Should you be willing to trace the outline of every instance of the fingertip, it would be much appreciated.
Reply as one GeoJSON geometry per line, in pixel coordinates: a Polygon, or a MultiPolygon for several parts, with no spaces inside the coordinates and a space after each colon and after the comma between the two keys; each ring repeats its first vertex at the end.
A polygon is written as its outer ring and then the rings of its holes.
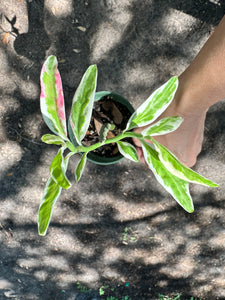
{"type": "Polygon", "coordinates": [[[138,156],[140,162],[145,163],[144,155],[142,149],[143,148],[138,147],[136,148],[138,156]]]}

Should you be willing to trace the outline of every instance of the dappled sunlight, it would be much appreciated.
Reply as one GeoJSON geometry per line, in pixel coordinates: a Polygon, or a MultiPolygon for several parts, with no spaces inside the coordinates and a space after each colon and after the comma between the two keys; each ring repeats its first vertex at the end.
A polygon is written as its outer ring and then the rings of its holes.
{"type": "Polygon", "coordinates": [[[97,283],[95,282],[99,280],[99,274],[95,267],[89,267],[82,264],[78,264],[76,268],[77,268],[78,276],[77,274],[76,278],[78,281],[87,282],[90,287],[93,286],[93,283],[97,283]]]}
{"type": "Polygon", "coordinates": [[[122,10],[117,12],[113,11],[113,15],[109,14],[107,20],[99,25],[95,32],[90,41],[90,48],[91,52],[90,59],[91,63],[99,63],[102,59],[106,59],[109,54],[109,52],[119,45],[124,34],[131,21],[132,17],[131,13],[127,11],[122,10]]]}
{"type": "Polygon", "coordinates": [[[36,260],[36,258],[28,258],[30,259],[25,258],[21,258],[16,261],[16,263],[21,269],[25,269],[27,270],[33,268],[39,267],[42,263],[42,262],[36,260]]]}
{"type": "Polygon", "coordinates": [[[56,17],[64,17],[68,16],[72,13],[73,7],[73,1],[71,0],[46,0],[44,1],[45,5],[45,9],[46,9],[52,14],[56,17]]]}
{"type": "Polygon", "coordinates": [[[67,258],[62,255],[58,254],[60,255],[47,255],[42,258],[42,265],[48,267],[46,268],[51,268],[57,271],[58,269],[61,272],[69,271],[69,267],[67,263],[67,258]]]}
{"type": "Polygon", "coordinates": [[[191,27],[196,24],[197,19],[189,14],[183,12],[176,9],[171,8],[166,12],[161,20],[160,25],[165,32],[167,32],[168,38],[181,33],[185,33],[191,30],[191,27]]]}
{"type": "MultiPolygon", "coordinates": [[[[0,148],[0,159],[1,171],[3,172],[7,172],[7,170],[13,166],[13,164],[17,163],[21,159],[23,151],[17,142],[8,141],[4,143],[1,143],[0,148]]],[[[13,174],[13,172],[9,172],[5,175],[10,179],[10,178],[13,174]]]]}
{"type": "Polygon", "coordinates": [[[101,24],[92,38],[90,42],[90,46],[91,54],[90,59],[91,63],[97,63],[101,61],[102,59],[106,59],[109,54],[110,51],[114,48],[119,45],[120,42],[126,28],[129,24],[130,18],[131,20],[131,15],[128,14],[124,16],[127,23],[123,24],[121,24],[117,23],[116,26],[110,23],[110,19],[108,22],[101,24]]]}
{"type": "Polygon", "coordinates": [[[158,67],[153,62],[151,62],[150,61],[148,65],[144,65],[140,63],[136,63],[134,66],[129,66],[124,73],[124,81],[128,87],[130,86],[135,88],[135,87],[139,85],[144,89],[149,89],[149,95],[144,95],[138,94],[138,98],[135,102],[135,103],[137,107],[142,104],[144,100],[146,100],[148,96],[153,92],[151,89],[152,84],[154,83],[156,79],[157,73],[156,74],[158,67]]]}
{"type": "Polygon", "coordinates": [[[216,235],[218,236],[215,236],[210,239],[209,238],[209,243],[213,248],[213,246],[216,247],[223,247],[225,243],[225,230],[223,230],[216,235]]]}
{"type": "MultiPolygon", "coordinates": [[[[30,1],[25,1],[11,0],[9,6],[7,1],[1,1],[1,11],[5,13],[3,14],[11,21],[15,15],[16,17],[15,24],[13,24],[14,27],[18,29],[20,34],[26,32],[28,29],[28,25],[29,25],[28,21],[27,12],[27,2],[29,2],[30,1]]],[[[1,23],[2,27],[6,30],[10,30],[11,28],[9,21],[6,19],[4,17],[1,23]]]]}
{"type": "MultiPolygon", "coordinates": [[[[8,43],[2,44],[3,31],[0,36],[0,122],[0,162],[1,166],[0,187],[0,297],[23,299],[75,299],[85,294],[77,287],[77,282],[98,295],[100,287],[109,285],[109,292],[118,298],[127,295],[133,299],[158,299],[158,293],[165,294],[182,292],[186,296],[209,298],[224,297],[224,253],[225,231],[224,211],[225,207],[224,184],[224,128],[222,124],[225,101],[210,112],[206,130],[206,142],[210,140],[210,145],[200,157],[196,170],[220,183],[220,189],[213,190],[195,185],[191,186],[195,208],[194,214],[187,214],[156,182],[150,171],[141,164],[124,160],[116,165],[104,167],[89,163],[78,185],[74,183],[74,171],[79,158],[70,159],[67,176],[74,184],[72,188],[64,191],[55,206],[47,235],[43,237],[38,236],[37,223],[37,214],[46,182],[50,174],[49,165],[58,149],[41,143],[40,136],[49,132],[42,119],[39,106],[39,77],[42,63],[48,54],[55,54],[58,58],[68,114],[75,89],[86,67],[92,63],[98,63],[98,90],[110,89],[122,94],[136,107],[142,103],[154,89],[170,77],[183,71],[207,37],[211,24],[215,25],[220,16],[211,11],[210,0],[198,5],[195,1],[183,3],[179,1],[128,1],[106,0],[93,1],[39,0],[25,1],[11,0],[0,4],[2,14],[1,25],[6,32],[10,31],[8,43]],[[201,4],[207,14],[197,9],[201,4]]],[[[222,11],[224,7],[218,6],[218,12],[222,11]]]]}
{"type": "Polygon", "coordinates": [[[11,94],[16,87],[15,83],[11,80],[14,76],[14,74],[10,69],[9,64],[7,59],[7,55],[2,51],[0,51],[1,70],[0,75],[0,88],[3,89],[9,93],[10,92],[11,94]],[[8,81],[8,82],[5,80],[7,77],[8,81]]]}
{"type": "Polygon", "coordinates": [[[109,51],[115,47],[120,41],[122,34],[121,32],[114,28],[112,26],[110,23],[106,24],[101,24],[99,29],[97,31],[90,44],[90,48],[92,52],[91,58],[91,62],[94,63],[94,62],[98,63],[101,59],[106,58],[109,53],[109,51]]]}
{"type": "Polygon", "coordinates": [[[181,276],[184,278],[186,278],[192,275],[194,270],[196,266],[196,264],[193,258],[186,256],[182,257],[180,257],[178,262],[176,262],[170,266],[168,265],[163,266],[160,270],[160,273],[165,274],[163,275],[169,276],[173,278],[177,278],[181,276]],[[183,275],[180,275],[181,274],[183,275]]]}
{"type": "Polygon", "coordinates": [[[25,99],[35,100],[39,97],[40,91],[40,89],[39,84],[35,83],[29,79],[29,76],[26,80],[22,81],[19,87],[19,92],[20,92],[22,97],[27,98],[25,99]]]}
{"type": "Polygon", "coordinates": [[[111,246],[104,249],[104,252],[102,256],[102,259],[104,263],[105,264],[109,265],[117,261],[118,260],[120,260],[123,256],[123,251],[117,247],[115,246],[111,246]]]}
{"type": "Polygon", "coordinates": [[[36,271],[34,273],[34,277],[39,281],[43,281],[47,280],[49,275],[47,271],[41,270],[36,271]]]}
{"type": "Polygon", "coordinates": [[[155,203],[150,202],[148,203],[144,202],[151,197],[152,200],[152,197],[150,196],[139,200],[143,202],[142,203],[140,207],[140,203],[130,203],[129,200],[129,193],[126,197],[127,201],[117,201],[116,207],[118,211],[115,217],[116,220],[127,221],[132,220],[136,218],[142,218],[150,216],[160,211],[163,211],[163,201],[161,206],[155,203]]]}
{"type": "MultiPolygon", "coordinates": [[[[49,249],[53,248],[56,252],[56,254],[64,251],[64,247],[67,242],[70,246],[69,253],[70,251],[71,255],[75,252],[77,256],[84,254],[86,257],[90,256],[90,257],[94,254],[94,250],[92,246],[86,246],[84,249],[83,243],[80,242],[73,234],[68,232],[67,234],[64,230],[65,229],[58,230],[60,229],[57,230],[53,228],[52,231],[50,228],[47,238],[47,244],[49,248],[49,249]]],[[[51,220],[54,221],[54,220],[55,219],[51,220]]]]}
{"type": "Polygon", "coordinates": [[[0,290],[3,289],[9,289],[13,287],[13,284],[9,281],[1,277],[0,278],[0,290]]]}
{"type": "MultiPolygon", "coordinates": [[[[9,70],[7,58],[7,55],[2,51],[0,51],[1,68],[1,72],[0,75],[2,76],[4,75],[5,77],[5,72],[7,73],[9,70]]],[[[2,80],[1,83],[2,85],[2,80]]],[[[1,87],[2,89],[2,86],[1,87]]]]}

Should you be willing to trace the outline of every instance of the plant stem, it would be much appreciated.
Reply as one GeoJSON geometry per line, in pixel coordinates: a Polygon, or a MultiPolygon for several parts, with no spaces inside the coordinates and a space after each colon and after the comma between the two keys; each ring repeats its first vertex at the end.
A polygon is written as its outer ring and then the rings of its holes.
{"type": "Polygon", "coordinates": [[[78,152],[70,152],[66,155],[65,159],[67,159],[71,157],[72,156],[78,152]]]}
{"type": "Polygon", "coordinates": [[[92,151],[104,145],[108,144],[115,143],[125,138],[131,138],[136,137],[134,138],[142,139],[144,138],[142,134],[138,134],[133,132],[124,132],[118,135],[113,138],[105,140],[103,143],[99,142],[98,142],[95,144],[88,147],[82,146],[77,146],[75,149],[74,154],[79,152],[83,152],[83,153],[92,151]]]}

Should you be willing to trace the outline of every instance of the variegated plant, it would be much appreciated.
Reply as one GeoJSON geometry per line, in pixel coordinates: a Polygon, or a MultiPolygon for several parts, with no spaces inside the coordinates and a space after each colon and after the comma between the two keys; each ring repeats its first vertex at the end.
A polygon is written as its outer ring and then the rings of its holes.
{"type": "Polygon", "coordinates": [[[135,162],[139,162],[137,152],[134,146],[123,140],[126,138],[136,138],[140,140],[146,162],[158,181],[174,198],[186,211],[193,212],[194,209],[192,199],[189,192],[189,182],[192,182],[205,185],[216,188],[216,184],[183,165],[179,161],[170,151],[155,140],[153,136],[166,134],[175,130],[179,127],[183,120],[181,117],[175,116],[162,119],[160,121],[154,122],[166,109],[172,101],[178,85],[178,77],[173,77],[150,96],[132,115],[129,120],[126,128],[121,134],[109,139],[106,138],[108,130],[112,130],[113,124],[106,124],[103,129],[101,136],[96,144],[87,147],[81,143],[88,129],[92,113],[97,80],[97,69],[96,65],[90,66],[85,73],[75,93],[72,103],[72,107],[68,124],[69,137],[67,133],[66,118],[61,78],[57,66],[58,64],[55,56],[49,56],[43,66],[41,73],[41,94],[40,98],[41,104],[41,110],[44,119],[49,128],[54,134],[47,134],[42,137],[42,141],[48,144],[55,144],[61,146],[50,167],[50,176],[47,182],[44,192],[38,215],[38,229],[40,235],[45,235],[49,225],[54,206],[62,190],[70,188],[71,184],[66,175],[67,168],[70,157],[77,153],[82,154],[79,162],[75,170],[75,179],[77,183],[80,179],[87,160],[87,154],[92,151],[105,144],[117,143],[119,151],[123,156],[135,162]],[[146,125],[150,125],[139,134],[132,131],[132,129],[146,125]],[[64,155],[66,148],[68,153],[64,155]],[[151,141],[151,144],[145,141],[151,141]]]}

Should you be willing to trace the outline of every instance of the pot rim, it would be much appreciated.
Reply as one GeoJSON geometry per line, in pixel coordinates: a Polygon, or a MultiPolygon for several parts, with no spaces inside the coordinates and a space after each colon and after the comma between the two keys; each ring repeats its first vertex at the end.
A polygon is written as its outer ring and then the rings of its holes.
{"type": "MultiPolygon", "coordinates": [[[[103,165],[108,165],[116,163],[122,160],[124,157],[123,155],[119,153],[119,154],[113,157],[102,157],[92,152],[90,152],[89,154],[88,152],[87,159],[90,161],[96,164],[103,165]]],[[[132,113],[135,111],[133,107],[127,99],[116,93],[107,91],[100,91],[95,93],[95,101],[99,101],[100,100],[104,97],[108,95],[108,96],[112,96],[114,100],[122,104],[132,113]]]]}

